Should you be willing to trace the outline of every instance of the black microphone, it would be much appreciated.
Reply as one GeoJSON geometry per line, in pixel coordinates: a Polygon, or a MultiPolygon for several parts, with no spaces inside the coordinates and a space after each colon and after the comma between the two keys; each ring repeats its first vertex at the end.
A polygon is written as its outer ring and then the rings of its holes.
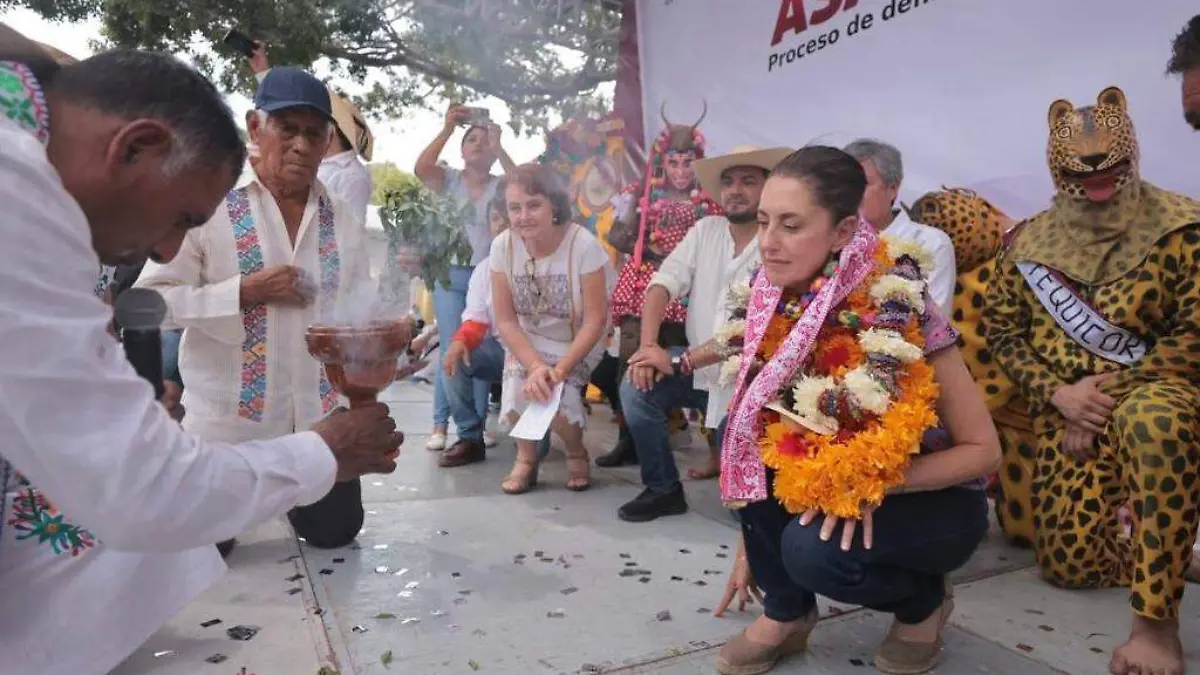
{"type": "Polygon", "coordinates": [[[165,392],[164,385],[162,348],[160,327],[168,311],[165,302],[159,293],[151,289],[141,288],[130,288],[119,295],[114,306],[114,317],[121,330],[122,342],[127,359],[139,375],[154,387],[156,400],[161,400],[165,392]]]}

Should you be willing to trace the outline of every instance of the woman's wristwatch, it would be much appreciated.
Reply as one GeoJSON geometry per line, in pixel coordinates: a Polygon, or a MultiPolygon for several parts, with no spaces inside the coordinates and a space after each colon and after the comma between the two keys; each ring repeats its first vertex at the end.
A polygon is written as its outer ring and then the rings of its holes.
{"type": "Polygon", "coordinates": [[[689,353],[685,351],[682,355],[672,357],[670,363],[671,363],[673,375],[678,376],[686,376],[692,374],[693,370],[692,364],[690,358],[689,353]]]}

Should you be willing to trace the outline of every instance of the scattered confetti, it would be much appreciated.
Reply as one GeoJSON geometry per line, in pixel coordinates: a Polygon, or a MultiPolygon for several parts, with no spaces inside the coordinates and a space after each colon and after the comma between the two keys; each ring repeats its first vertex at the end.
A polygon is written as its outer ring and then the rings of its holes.
{"type": "Polygon", "coordinates": [[[360,625],[352,626],[352,632],[357,633],[365,633],[370,630],[365,627],[360,625]]]}
{"type": "Polygon", "coordinates": [[[240,641],[249,641],[262,629],[258,626],[242,625],[238,625],[227,629],[226,634],[232,639],[240,641]]]}
{"type": "Polygon", "coordinates": [[[406,625],[414,623],[419,623],[421,618],[413,617],[409,617],[402,620],[401,623],[402,625],[406,625]]]}
{"type": "Polygon", "coordinates": [[[299,558],[299,554],[294,554],[277,561],[282,564],[290,562],[299,558]]]}
{"type": "Polygon", "coordinates": [[[644,584],[648,583],[652,580],[647,576],[643,576],[639,578],[639,582],[644,584]]]}
{"type": "Polygon", "coordinates": [[[386,550],[389,548],[389,544],[377,544],[373,546],[374,551],[375,550],[386,550]]]}
{"type": "Polygon", "coordinates": [[[457,572],[453,572],[450,576],[453,578],[459,578],[461,577],[461,573],[457,572]]]}
{"type": "Polygon", "coordinates": [[[1039,625],[1038,628],[1046,632],[1054,632],[1054,628],[1048,625],[1039,625]]]}
{"type": "Polygon", "coordinates": [[[319,570],[320,575],[331,575],[333,574],[333,570],[329,568],[324,568],[319,570]]]}
{"type": "Polygon", "coordinates": [[[318,670],[316,675],[340,675],[341,671],[333,667],[327,666],[323,666],[318,670]]]}
{"type": "Polygon", "coordinates": [[[467,602],[466,598],[460,597],[455,597],[452,602],[453,605],[458,606],[465,604],[467,602]]]}
{"type": "Polygon", "coordinates": [[[302,589],[299,587],[294,587],[287,590],[287,594],[289,595],[293,595],[298,594],[302,592],[302,589]]]}
{"type": "Polygon", "coordinates": [[[621,553],[620,552],[619,557],[623,559],[630,559],[631,555],[628,553],[621,553]]]}
{"type": "Polygon", "coordinates": [[[850,664],[857,667],[861,667],[865,665],[864,661],[858,658],[854,658],[849,660],[850,664]]]}
{"type": "Polygon", "coordinates": [[[460,595],[467,596],[471,594],[473,592],[469,589],[460,589],[458,592],[460,595]]]}
{"type": "Polygon", "coordinates": [[[1040,610],[1034,609],[1026,609],[1025,612],[1029,614],[1036,615],[1044,615],[1044,612],[1040,610]]]}
{"type": "Polygon", "coordinates": [[[396,615],[392,613],[382,612],[377,614],[372,618],[381,620],[388,619],[395,619],[396,615]]]}
{"type": "Polygon", "coordinates": [[[700,614],[710,614],[712,610],[710,608],[702,607],[697,609],[697,613],[700,614]]]}
{"type": "Polygon", "coordinates": [[[390,568],[386,566],[377,566],[374,571],[379,574],[387,574],[390,568]]]}
{"type": "Polygon", "coordinates": [[[389,650],[383,653],[380,658],[381,663],[385,668],[389,668],[393,660],[393,652],[389,650]]]}
{"type": "Polygon", "coordinates": [[[556,562],[554,558],[546,557],[544,557],[539,560],[544,563],[552,563],[556,562]]]}
{"type": "Polygon", "coordinates": [[[689,549],[683,548],[678,551],[682,554],[690,554],[691,552],[689,549]]]}
{"type": "Polygon", "coordinates": [[[446,612],[440,609],[435,609],[430,612],[431,616],[438,617],[445,616],[446,612]]]}
{"type": "Polygon", "coordinates": [[[1033,651],[1033,647],[1029,645],[1021,643],[1016,644],[1016,648],[1027,653],[1031,652],[1033,651]]]}
{"type": "Polygon", "coordinates": [[[398,592],[397,596],[401,598],[410,598],[413,596],[413,592],[408,590],[398,592]]]}
{"type": "Polygon", "coordinates": [[[203,628],[207,628],[222,623],[222,619],[212,619],[199,624],[203,628]]]}
{"type": "Polygon", "coordinates": [[[694,582],[694,585],[704,587],[702,586],[707,586],[707,582],[703,580],[698,580],[694,582]]]}
{"type": "Polygon", "coordinates": [[[625,568],[620,571],[619,574],[620,577],[631,577],[636,576],[636,571],[630,568],[625,568]]]}
{"type": "Polygon", "coordinates": [[[584,555],[580,554],[573,554],[572,557],[573,559],[580,560],[584,559],[584,555]]]}
{"type": "Polygon", "coordinates": [[[641,569],[635,569],[634,571],[636,575],[643,576],[648,576],[652,574],[651,570],[641,569]]]}
{"type": "Polygon", "coordinates": [[[441,536],[446,536],[450,534],[448,531],[443,530],[439,530],[435,533],[441,536]]]}
{"type": "Polygon", "coordinates": [[[177,655],[177,652],[173,650],[166,650],[162,651],[158,651],[153,654],[154,658],[158,659],[177,655]]]}
{"type": "Polygon", "coordinates": [[[579,588],[573,587],[562,588],[559,592],[564,595],[570,595],[578,592],[579,588]]]}
{"type": "Polygon", "coordinates": [[[384,483],[381,481],[376,481],[372,482],[372,486],[378,487],[383,486],[384,483]]]}
{"type": "Polygon", "coordinates": [[[719,570],[715,570],[705,569],[703,572],[704,575],[719,575],[723,573],[723,572],[719,570]]]}
{"type": "Polygon", "coordinates": [[[547,618],[566,618],[565,610],[561,609],[556,609],[547,613],[547,618]]]}
{"type": "Polygon", "coordinates": [[[659,612],[656,616],[656,620],[660,622],[665,622],[673,620],[671,614],[669,610],[664,610],[659,612]]]}
{"type": "Polygon", "coordinates": [[[295,582],[300,580],[304,578],[304,575],[298,573],[286,578],[285,581],[291,582],[295,582]]]}
{"type": "Polygon", "coordinates": [[[334,558],[333,557],[332,562],[336,564],[340,564],[345,563],[345,558],[343,557],[337,557],[339,558],[334,558]]]}
{"type": "Polygon", "coordinates": [[[373,510],[367,510],[365,513],[368,515],[377,515],[378,512],[373,510]]]}
{"type": "Polygon", "coordinates": [[[722,544],[723,545],[719,545],[719,548],[724,550],[728,550],[730,546],[726,545],[722,544]]]}
{"type": "Polygon", "coordinates": [[[318,617],[323,615],[325,611],[323,608],[317,607],[313,609],[313,614],[318,617]]]}
{"type": "Polygon", "coordinates": [[[228,660],[228,657],[223,654],[217,653],[210,656],[205,659],[206,662],[212,664],[218,664],[228,660]]]}
{"type": "Polygon", "coordinates": [[[1091,647],[1090,649],[1093,653],[1102,654],[1104,653],[1104,650],[1097,647],[1091,647]]]}
{"type": "Polygon", "coordinates": [[[599,665],[588,663],[582,664],[580,669],[582,673],[589,673],[589,674],[601,672],[601,668],[599,665]]]}
{"type": "Polygon", "coordinates": [[[625,563],[626,568],[627,567],[635,567],[639,564],[638,563],[634,561],[630,561],[625,563]]]}
{"type": "Polygon", "coordinates": [[[403,568],[398,571],[394,573],[394,576],[402,576],[406,574],[410,571],[409,568],[403,568]]]}
{"type": "Polygon", "coordinates": [[[724,553],[717,553],[715,558],[723,559],[727,559],[728,555],[724,553]]]}
{"type": "Polygon", "coordinates": [[[468,661],[468,665],[472,670],[477,671],[481,668],[480,664],[476,660],[472,659],[468,661]]]}
{"type": "Polygon", "coordinates": [[[535,558],[541,558],[545,557],[544,551],[540,550],[536,550],[533,554],[535,558]]]}
{"type": "Polygon", "coordinates": [[[673,575],[669,578],[673,581],[680,582],[684,580],[682,576],[673,575]]]}
{"type": "Polygon", "coordinates": [[[420,586],[420,581],[411,581],[405,584],[405,589],[414,589],[420,586]]]}
{"type": "Polygon", "coordinates": [[[460,626],[456,624],[449,624],[446,629],[450,632],[457,632],[460,628],[460,626]]]}

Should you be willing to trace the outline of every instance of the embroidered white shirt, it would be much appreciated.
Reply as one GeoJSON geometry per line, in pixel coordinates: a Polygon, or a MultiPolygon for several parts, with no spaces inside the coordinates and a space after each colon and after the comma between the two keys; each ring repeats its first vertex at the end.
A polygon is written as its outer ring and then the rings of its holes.
{"type": "MultiPolygon", "coordinates": [[[[707,216],[696,223],[663,262],[651,281],[651,286],[657,285],[665,289],[672,300],[688,295],[688,310],[685,328],[689,344],[699,346],[712,338],[717,328],[725,323],[729,314],[727,291],[732,284],[747,281],[752,270],[759,265],[760,257],[757,239],[752,240],[740,253],[736,252],[728,220],[723,216],[707,216]]],[[[706,426],[716,429],[725,413],[732,391],[718,385],[720,366],[714,365],[696,371],[693,376],[693,388],[709,392],[709,403],[705,418],[706,426]]]]}
{"type": "MultiPolygon", "coordinates": [[[[270,438],[306,429],[326,413],[321,400],[322,367],[308,352],[304,336],[309,325],[335,317],[341,305],[358,302],[364,306],[374,288],[367,259],[365,225],[341,201],[331,199],[338,268],[336,298],[319,293],[317,301],[306,307],[267,305],[265,309],[265,343],[260,346],[266,368],[262,378],[244,378],[245,354],[256,333],[240,306],[241,274],[238,239],[226,201],[209,222],[189,232],[175,260],[163,266],[148,262],[136,286],[156,289],[163,295],[169,310],[164,326],[184,328],[179,357],[180,374],[185,384],[183,403],[187,411],[183,427],[204,438],[236,442],[270,438]]],[[[330,254],[319,255],[321,232],[320,198],[330,199],[318,182],[311,192],[293,247],[281,212],[273,196],[251,171],[233,195],[244,189],[265,269],[279,264],[295,265],[319,286],[323,277],[322,264],[331,264],[330,254]]]]}
{"type": "Polygon", "coordinates": [[[888,227],[881,231],[882,234],[913,241],[924,247],[932,257],[934,262],[934,269],[928,272],[928,288],[931,296],[946,316],[953,316],[953,299],[957,273],[955,254],[952,241],[946,233],[934,227],[913,222],[901,209],[888,227]]]}
{"type": "Polygon", "coordinates": [[[112,312],[95,294],[99,264],[84,213],[63,186],[42,145],[27,131],[0,115],[0,287],[0,478],[6,499],[0,501],[0,672],[45,675],[105,675],[219,576],[224,568],[212,545],[325,495],[333,484],[337,466],[326,444],[314,432],[239,446],[203,442],[183,432],[154,399],[152,387],[137,376],[116,341],[106,331],[112,312]],[[18,470],[37,491],[14,480],[18,470]]]}

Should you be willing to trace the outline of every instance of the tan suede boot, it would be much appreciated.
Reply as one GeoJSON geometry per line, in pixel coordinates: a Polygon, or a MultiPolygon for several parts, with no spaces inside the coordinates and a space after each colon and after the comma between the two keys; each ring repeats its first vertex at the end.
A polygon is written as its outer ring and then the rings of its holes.
{"type": "Polygon", "coordinates": [[[809,614],[802,620],[793,633],[780,644],[775,646],[758,643],[747,638],[744,631],[724,644],[718,655],[717,670],[720,675],[760,675],[769,671],[784,657],[804,652],[807,648],[809,638],[819,619],[818,609],[814,607],[809,614]]]}

